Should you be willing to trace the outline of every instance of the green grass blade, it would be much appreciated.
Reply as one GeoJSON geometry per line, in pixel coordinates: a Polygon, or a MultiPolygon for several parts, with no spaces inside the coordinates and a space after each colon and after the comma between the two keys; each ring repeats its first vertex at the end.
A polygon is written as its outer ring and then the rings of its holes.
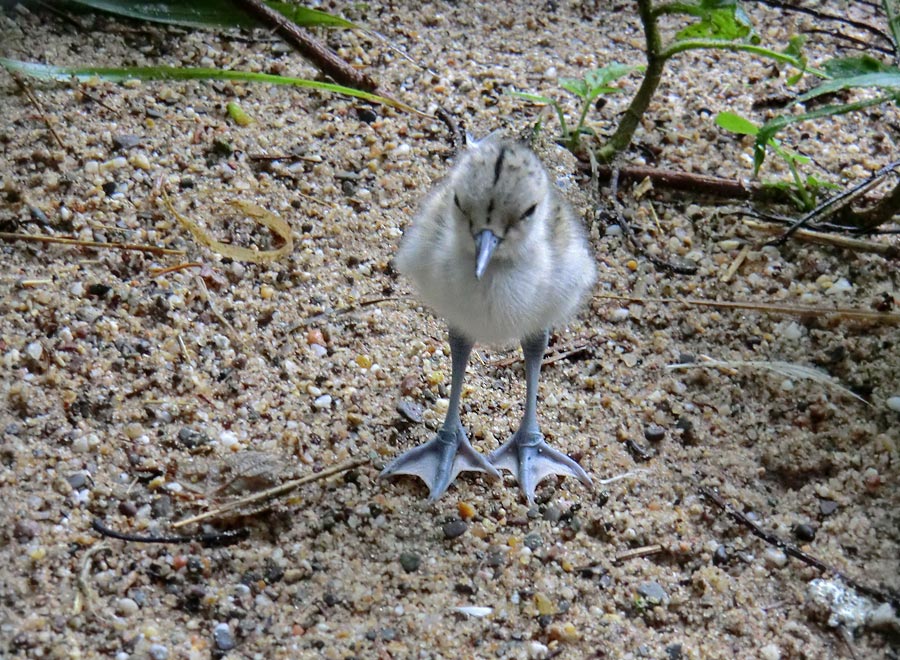
{"type": "Polygon", "coordinates": [[[883,90],[900,90],[900,68],[890,71],[865,74],[829,80],[797,98],[796,102],[801,103],[826,94],[847,89],[862,88],[875,88],[883,90]]]}
{"type": "Polygon", "coordinates": [[[893,39],[895,49],[900,52],[900,0],[882,0],[882,5],[884,9],[888,22],[889,29],[893,39]]]}
{"type": "Polygon", "coordinates": [[[297,86],[349,96],[392,107],[416,114],[424,114],[414,108],[397,100],[344,86],[325,82],[260,73],[209,68],[187,68],[160,66],[117,68],[81,66],[64,67],[0,58],[0,65],[12,71],[42,80],[55,81],[66,81],[74,78],[82,81],[97,78],[115,82],[122,82],[128,80],[143,80],[147,81],[160,80],[209,80],[250,82],[297,86]]]}
{"type": "MultiPolygon", "coordinates": [[[[136,2],[132,0],[68,0],[64,5],[73,5],[106,12],[125,18],[197,28],[257,27],[260,23],[256,18],[233,3],[220,0],[192,0],[188,2],[181,0],[160,0],[152,2],[136,2]]],[[[298,25],[305,27],[323,26],[356,29],[358,26],[342,18],[320,11],[297,6],[287,2],[269,1],[268,5],[298,25]]]]}

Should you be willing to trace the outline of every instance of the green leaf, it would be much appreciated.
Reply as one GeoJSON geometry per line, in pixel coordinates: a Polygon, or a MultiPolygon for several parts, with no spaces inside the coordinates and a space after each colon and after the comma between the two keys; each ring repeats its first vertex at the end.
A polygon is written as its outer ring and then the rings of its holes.
{"type": "Polygon", "coordinates": [[[721,112],[716,115],[715,121],[718,126],[734,133],[745,135],[757,135],[759,131],[758,127],[750,121],[732,112],[721,112]]]}
{"type": "Polygon", "coordinates": [[[605,87],[609,88],[610,83],[615,81],[637,70],[642,70],[646,67],[642,65],[634,66],[614,62],[602,67],[594,70],[587,73],[584,79],[590,89],[605,87]]]}
{"type": "Polygon", "coordinates": [[[801,103],[823,95],[847,89],[870,88],[876,88],[880,90],[900,90],[900,69],[892,67],[887,71],[849,76],[828,81],[797,97],[796,102],[801,103]]]}
{"type": "Polygon", "coordinates": [[[558,84],[564,89],[574,94],[580,98],[584,99],[589,96],[589,91],[587,83],[583,79],[565,78],[560,78],[558,84]]]}
{"type": "Polygon", "coordinates": [[[710,8],[705,11],[699,21],[684,28],[676,34],[676,41],[691,39],[719,39],[729,41],[751,37],[753,33],[752,25],[745,21],[746,14],[736,12],[735,6],[727,6],[723,8],[710,8]]]}
{"type": "MultiPolygon", "coordinates": [[[[73,5],[111,13],[125,18],[170,24],[188,27],[203,28],[253,27],[259,25],[259,21],[253,16],[233,3],[219,0],[158,0],[151,2],[145,2],[130,0],[68,0],[61,5],[73,5]]],[[[305,27],[316,26],[350,28],[359,27],[344,19],[319,11],[297,6],[287,2],[273,2],[266,3],[297,24],[305,27]]]]}
{"type": "Polygon", "coordinates": [[[128,80],[210,80],[252,82],[296,86],[345,95],[393,107],[410,112],[422,114],[414,108],[397,100],[336,84],[304,79],[278,76],[269,74],[242,71],[207,68],[185,68],[162,66],[136,67],[121,68],[81,66],[64,67],[0,58],[0,65],[10,70],[42,80],[67,81],[73,78],[81,81],[98,78],[114,82],[122,82],[128,80]]]}
{"type": "Polygon", "coordinates": [[[872,73],[878,73],[889,72],[893,69],[879,60],[869,55],[865,54],[860,56],[830,59],[823,64],[823,68],[830,77],[834,78],[845,78],[872,73]]]}
{"type": "Polygon", "coordinates": [[[522,92],[507,90],[507,94],[537,103],[555,105],[556,103],[554,100],[544,96],[522,92]]]}

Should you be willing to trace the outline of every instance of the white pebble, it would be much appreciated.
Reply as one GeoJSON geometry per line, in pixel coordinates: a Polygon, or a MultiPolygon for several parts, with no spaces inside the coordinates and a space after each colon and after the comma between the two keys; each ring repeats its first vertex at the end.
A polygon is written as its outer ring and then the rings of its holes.
{"type": "Polygon", "coordinates": [[[539,660],[543,658],[546,658],[549,653],[549,649],[546,645],[534,640],[529,643],[527,652],[529,660],[539,660]]]}
{"type": "Polygon", "coordinates": [[[555,80],[558,75],[558,71],[556,67],[550,66],[544,71],[543,75],[544,79],[549,80],[555,80]]]}
{"type": "Polygon", "coordinates": [[[793,381],[789,379],[786,379],[782,381],[780,386],[783,391],[791,391],[794,389],[794,385],[793,381]]]}
{"type": "Polygon", "coordinates": [[[408,155],[411,151],[410,145],[406,143],[402,143],[394,150],[394,154],[399,155],[408,155]]]}
{"type": "Polygon", "coordinates": [[[320,410],[330,408],[332,401],[332,397],[326,394],[316,398],[313,403],[313,405],[315,408],[320,410]]]}
{"type": "Polygon", "coordinates": [[[315,343],[310,345],[310,348],[314,354],[318,357],[323,357],[327,355],[327,348],[321,345],[315,343]]]}
{"type": "Polygon", "coordinates": [[[123,167],[127,164],[127,160],[124,156],[120,156],[105,162],[99,166],[101,170],[106,171],[119,169],[123,167]]]}
{"type": "Polygon", "coordinates": [[[803,337],[805,333],[805,328],[795,322],[790,322],[782,331],[782,335],[785,339],[795,341],[803,337]]]}
{"type": "Polygon", "coordinates": [[[92,160],[90,160],[85,163],[84,168],[86,173],[91,175],[99,173],[99,162],[92,160]]]}
{"type": "Polygon", "coordinates": [[[900,413],[900,396],[892,396],[887,399],[886,404],[889,410],[900,413]]]}
{"type": "Polygon", "coordinates": [[[42,345],[37,340],[28,344],[26,348],[26,354],[34,360],[38,360],[41,358],[43,351],[42,345]]]}
{"type": "Polygon", "coordinates": [[[774,644],[768,644],[760,649],[760,658],[763,660],[780,660],[782,656],[780,648],[774,644]]]}
{"type": "Polygon", "coordinates": [[[621,226],[617,224],[613,224],[606,227],[605,231],[605,235],[609,237],[614,237],[621,236],[623,232],[621,226]]]}
{"type": "Polygon", "coordinates": [[[225,449],[230,449],[234,447],[238,444],[238,439],[237,434],[232,431],[223,431],[220,435],[219,440],[225,449]]]}
{"type": "Polygon", "coordinates": [[[765,562],[769,567],[780,568],[784,567],[788,561],[788,557],[781,549],[770,547],[764,552],[764,558],[765,562]]]}
{"type": "Polygon", "coordinates": [[[629,318],[630,313],[628,308],[623,307],[619,307],[612,311],[610,315],[610,320],[616,322],[620,322],[625,320],[629,318]]]}
{"type": "Polygon", "coordinates": [[[846,278],[841,277],[830,287],[826,291],[826,295],[837,295],[850,292],[853,288],[852,286],[846,278]]]}
{"type": "Polygon", "coordinates": [[[117,613],[121,616],[131,616],[135,614],[139,611],[139,606],[133,599],[125,597],[117,600],[115,608],[117,613]]]}

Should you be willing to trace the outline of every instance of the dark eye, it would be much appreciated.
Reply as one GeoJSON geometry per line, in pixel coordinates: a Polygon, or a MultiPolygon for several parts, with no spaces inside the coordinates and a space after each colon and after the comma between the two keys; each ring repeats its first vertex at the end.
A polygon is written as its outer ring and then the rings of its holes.
{"type": "Polygon", "coordinates": [[[458,197],[456,193],[454,193],[453,200],[456,207],[461,211],[462,211],[461,205],[458,197]]]}
{"type": "Polygon", "coordinates": [[[533,215],[536,210],[536,202],[526,209],[520,216],[519,220],[522,221],[528,218],[533,215]]]}

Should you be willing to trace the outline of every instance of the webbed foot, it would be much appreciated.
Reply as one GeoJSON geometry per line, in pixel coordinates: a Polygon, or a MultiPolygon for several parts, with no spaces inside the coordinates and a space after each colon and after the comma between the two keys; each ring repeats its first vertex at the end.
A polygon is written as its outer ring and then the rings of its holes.
{"type": "Polygon", "coordinates": [[[461,424],[454,430],[442,429],[429,441],[400,455],[385,467],[379,476],[381,478],[403,474],[417,476],[425,482],[430,491],[429,500],[434,502],[444,493],[460,472],[467,471],[477,471],[486,472],[497,478],[501,477],[499,472],[483,455],[475,450],[470,443],[461,424]]]}
{"type": "Polygon", "coordinates": [[[489,455],[490,462],[497,468],[510,471],[516,478],[529,503],[533,502],[537,485],[548,476],[553,475],[571,476],[576,478],[589,488],[592,484],[591,479],[578,463],[568,456],[550,447],[539,432],[524,432],[520,430],[515,433],[506,443],[489,455]]]}

